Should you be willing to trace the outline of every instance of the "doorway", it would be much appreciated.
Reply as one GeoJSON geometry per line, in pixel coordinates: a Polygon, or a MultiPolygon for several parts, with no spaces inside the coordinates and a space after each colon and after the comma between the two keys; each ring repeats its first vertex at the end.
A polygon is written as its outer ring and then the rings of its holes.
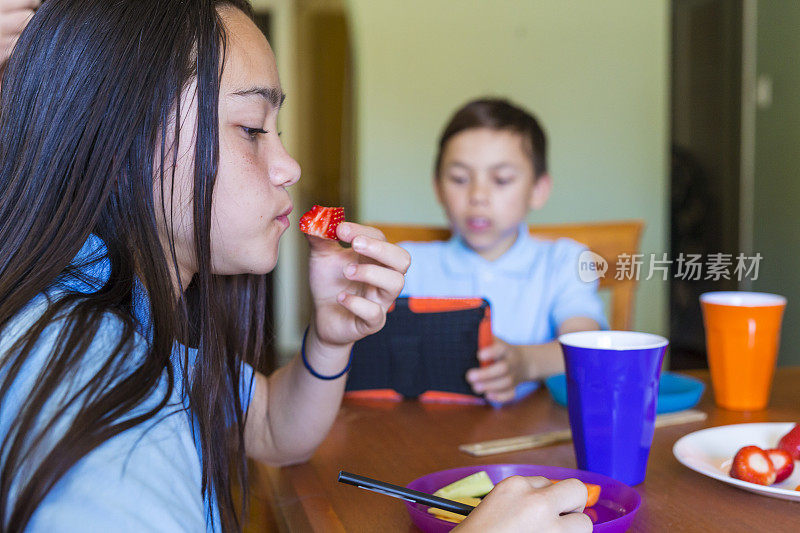
{"type": "Polygon", "coordinates": [[[740,192],[742,149],[742,92],[743,0],[672,0],[671,105],[671,234],[670,243],[673,272],[670,284],[670,365],[672,369],[706,368],[704,333],[699,297],[703,292],[738,289],[736,276],[731,275],[740,246],[740,192]],[[710,263],[722,264],[731,261],[726,276],[709,270],[710,263]],[[687,261],[693,261],[701,267],[687,268],[687,261]]]}
{"type": "MultiPolygon", "coordinates": [[[[302,169],[302,178],[297,187],[297,195],[293,194],[297,212],[302,213],[315,204],[344,207],[347,220],[358,220],[356,209],[354,129],[354,98],[351,38],[346,6],[343,0],[302,0],[297,2],[296,20],[298,116],[298,131],[301,142],[295,147],[294,154],[302,169]]],[[[297,264],[298,294],[308,295],[307,247],[303,239],[298,247],[299,257],[297,264]]],[[[311,314],[310,297],[298,300],[298,323],[307,324],[311,314]]]]}

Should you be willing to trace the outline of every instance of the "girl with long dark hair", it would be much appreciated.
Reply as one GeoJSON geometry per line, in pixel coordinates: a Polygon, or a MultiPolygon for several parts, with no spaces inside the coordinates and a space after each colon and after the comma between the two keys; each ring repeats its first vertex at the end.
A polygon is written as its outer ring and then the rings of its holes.
{"type": "MultiPolygon", "coordinates": [[[[42,3],[5,65],[0,102],[0,520],[0,531],[239,531],[243,502],[231,496],[232,483],[247,488],[246,456],[279,465],[305,461],[326,435],[339,407],[352,342],[381,329],[386,311],[402,288],[410,257],[372,228],[350,223],[339,225],[337,242],[309,236],[311,293],[314,312],[299,356],[267,377],[255,371],[265,351],[267,295],[264,274],[272,270],[292,206],[287,190],[300,176],[299,167],[282,146],[276,124],[283,96],[271,47],[250,19],[250,6],[243,0],[48,0],[42,3]]],[[[586,490],[566,482],[536,492],[541,479],[503,482],[462,526],[500,525],[505,515],[519,521],[519,506],[543,520],[565,527],[580,523],[576,515],[559,517],[559,512],[578,508],[586,490]]]]}

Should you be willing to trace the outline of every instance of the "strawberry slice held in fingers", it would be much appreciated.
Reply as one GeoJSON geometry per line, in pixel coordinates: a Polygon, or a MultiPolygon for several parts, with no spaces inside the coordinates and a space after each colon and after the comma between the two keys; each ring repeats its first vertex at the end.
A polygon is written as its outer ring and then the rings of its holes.
{"type": "Polygon", "coordinates": [[[730,476],[734,478],[753,483],[767,486],[773,484],[776,478],[776,472],[768,454],[762,449],[756,446],[745,446],[738,451],[733,460],[730,476]]]}
{"type": "Polygon", "coordinates": [[[299,222],[299,227],[304,233],[327,239],[337,240],[336,229],[340,223],[345,221],[344,207],[327,207],[315,205],[311,209],[302,216],[299,222]]]}
{"type": "Polygon", "coordinates": [[[766,452],[770,459],[776,472],[775,484],[781,482],[789,477],[792,473],[794,469],[794,461],[791,455],[786,450],[780,449],[768,449],[766,452]]]}

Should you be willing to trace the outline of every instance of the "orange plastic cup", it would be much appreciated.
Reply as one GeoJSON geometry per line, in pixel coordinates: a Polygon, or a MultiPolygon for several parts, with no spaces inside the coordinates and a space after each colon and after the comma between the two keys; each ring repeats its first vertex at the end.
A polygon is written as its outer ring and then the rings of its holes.
{"type": "Polygon", "coordinates": [[[705,324],[707,353],[716,404],[725,409],[740,411],[761,410],[767,405],[778,354],[782,319],[787,299],[775,294],[733,291],[729,292],[711,292],[701,295],[700,300],[705,324]]]}

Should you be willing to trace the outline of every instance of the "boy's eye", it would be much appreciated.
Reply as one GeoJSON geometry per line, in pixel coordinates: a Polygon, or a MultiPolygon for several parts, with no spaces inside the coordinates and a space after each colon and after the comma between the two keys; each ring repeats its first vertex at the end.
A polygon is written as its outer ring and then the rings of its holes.
{"type": "Polygon", "coordinates": [[[450,181],[456,184],[465,184],[468,182],[468,178],[466,176],[456,175],[450,174],[448,177],[449,181],[450,181]]]}
{"type": "Polygon", "coordinates": [[[509,184],[513,181],[514,177],[496,177],[494,180],[497,185],[505,185],[509,184]]]}
{"type": "Polygon", "coordinates": [[[268,131],[260,128],[253,128],[242,126],[243,132],[248,136],[250,140],[255,141],[259,135],[268,133],[268,131]]]}

